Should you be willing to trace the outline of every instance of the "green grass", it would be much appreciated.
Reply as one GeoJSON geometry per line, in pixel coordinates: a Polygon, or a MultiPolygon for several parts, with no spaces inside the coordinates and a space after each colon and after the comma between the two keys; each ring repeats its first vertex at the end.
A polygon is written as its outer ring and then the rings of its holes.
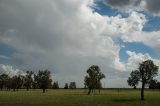
{"type": "Polygon", "coordinates": [[[48,90],[45,94],[44,92],[43,94],[41,90],[33,90],[29,91],[21,90],[17,92],[9,91],[0,91],[0,106],[160,106],[160,91],[148,91],[150,90],[145,91],[145,101],[140,101],[140,91],[138,90],[103,90],[101,94],[90,95],[86,95],[87,91],[85,90],[48,90]]]}

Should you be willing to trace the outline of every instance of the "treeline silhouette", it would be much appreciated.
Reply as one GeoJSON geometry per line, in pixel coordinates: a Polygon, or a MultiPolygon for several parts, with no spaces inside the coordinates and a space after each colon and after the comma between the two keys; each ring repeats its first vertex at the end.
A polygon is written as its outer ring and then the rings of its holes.
{"type": "MultiPolygon", "coordinates": [[[[46,70],[39,70],[37,74],[35,74],[31,71],[26,71],[25,75],[17,75],[10,77],[9,75],[5,74],[1,74],[0,77],[0,89],[3,90],[3,89],[5,90],[9,90],[13,89],[13,91],[18,91],[18,89],[26,89],[28,91],[30,89],[42,89],[44,94],[47,88],[48,89],[59,89],[59,86],[58,81],[52,83],[51,74],[50,76],[50,71],[46,70]]],[[[70,83],[69,87],[67,82],[67,88],[66,88],[66,84],[64,88],[66,89],[76,89],[76,83],[74,82],[70,82],[70,83]]]]}

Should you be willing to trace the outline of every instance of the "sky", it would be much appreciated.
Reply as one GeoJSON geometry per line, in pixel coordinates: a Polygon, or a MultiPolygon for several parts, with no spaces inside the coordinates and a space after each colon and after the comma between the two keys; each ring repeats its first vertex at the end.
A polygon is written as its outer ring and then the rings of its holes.
{"type": "MultiPolygon", "coordinates": [[[[0,0],[0,74],[5,73],[11,76],[19,74],[24,74],[24,72],[28,70],[36,72],[39,70],[47,69],[51,71],[53,81],[58,81],[61,87],[63,87],[64,83],[76,81],[78,87],[84,87],[84,77],[86,74],[86,70],[92,65],[98,65],[103,73],[105,74],[106,78],[102,81],[103,87],[119,87],[123,88],[128,86],[126,81],[131,71],[138,68],[139,63],[148,59],[152,59],[156,65],[160,66],[160,0],[0,0]]],[[[156,78],[160,81],[160,77],[156,78]]]]}

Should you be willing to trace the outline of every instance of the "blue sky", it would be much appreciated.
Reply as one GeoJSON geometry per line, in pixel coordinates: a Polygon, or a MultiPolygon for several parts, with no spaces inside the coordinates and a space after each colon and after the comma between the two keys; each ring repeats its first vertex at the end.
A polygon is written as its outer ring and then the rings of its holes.
{"type": "MultiPolygon", "coordinates": [[[[129,43],[124,42],[121,40],[119,40],[119,43],[125,47],[123,47],[121,48],[119,53],[120,57],[120,59],[122,62],[126,62],[127,61],[129,56],[128,56],[126,52],[127,50],[136,52],[137,53],[143,53],[143,54],[147,53],[154,58],[156,58],[160,59],[160,57],[159,52],[158,52],[152,48],[151,48],[148,46],[142,43],[137,42],[129,43]]],[[[116,16],[120,14],[122,17],[126,18],[128,17],[128,13],[123,12],[117,9],[112,7],[112,6],[107,5],[103,2],[102,1],[102,0],[96,2],[96,6],[94,7],[92,7],[95,12],[97,12],[102,15],[107,16],[116,16]]],[[[143,29],[143,31],[147,32],[151,32],[160,30],[160,16],[155,16],[145,11],[140,11],[140,13],[142,13],[146,16],[147,20],[147,21],[144,26],[143,29]]]]}

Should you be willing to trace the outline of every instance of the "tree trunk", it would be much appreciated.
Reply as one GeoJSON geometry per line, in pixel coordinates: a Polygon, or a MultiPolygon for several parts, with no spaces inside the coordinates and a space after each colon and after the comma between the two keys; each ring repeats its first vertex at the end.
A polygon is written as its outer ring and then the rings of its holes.
{"type": "Polygon", "coordinates": [[[43,93],[45,93],[45,89],[43,89],[43,93]]]}
{"type": "Polygon", "coordinates": [[[144,91],[145,83],[146,82],[142,81],[142,85],[141,92],[141,100],[144,100],[144,91]]]}
{"type": "Polygon", "coordinates": [[[99,89],[99,95],[101,90],[102,89],[99,89]]]}
{"type": "Polygon", "coordinates": [[[89,87],[88,95],[90,95],[91,91],[91,89],[89,87]]]}
{"type": "Polygon", "coordinates": [[[134,86],[134,89],[136,89],[136,86],[134,86]]]}

